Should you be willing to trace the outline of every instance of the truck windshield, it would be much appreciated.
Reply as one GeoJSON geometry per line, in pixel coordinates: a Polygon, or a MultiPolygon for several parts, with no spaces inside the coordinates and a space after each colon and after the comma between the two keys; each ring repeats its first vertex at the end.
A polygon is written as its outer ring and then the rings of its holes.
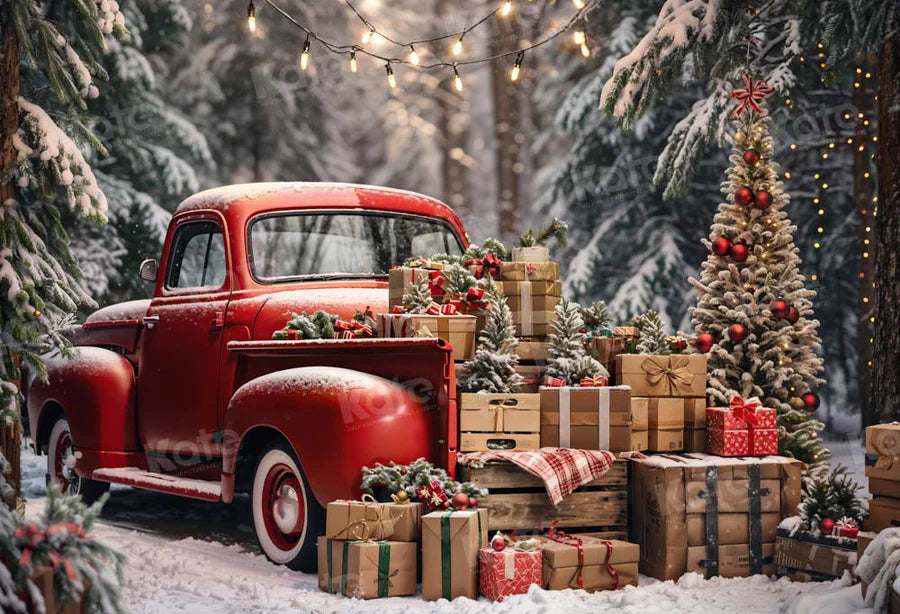
{"type": "Polygon", "coordinates": [[[313,213],[292,213],[262,216],[251,221],[248,234],[250,267],[255,278],[260,281],[273,282],[312,277],[346,277],[386,275],[391,266],[401,264],[412,256],[428,256],[438,253],[462,255],[462,244],[450,226],[439,221],[423,217],[368,213],[317,212],[313,213]]]}

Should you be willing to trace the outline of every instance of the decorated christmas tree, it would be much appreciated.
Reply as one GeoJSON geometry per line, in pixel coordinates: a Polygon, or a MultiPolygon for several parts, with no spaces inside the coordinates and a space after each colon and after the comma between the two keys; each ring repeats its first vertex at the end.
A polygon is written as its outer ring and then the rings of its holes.
{"type": "Polygon", "coordinates": [[[735,95],[744,102],[735,112],[737,128],[726,181],[721,186],[727,200],[719,206],[706,245],[710,252],[697,279],[689,280],[699,291],[699,301],[691,313],[697,338],[710,340],[708,394],[711,404],[725,407],[735,393],[744,398],[758,397],[765,406],[778,410],[779,451],[808,463],[813,471],[819,470],[828,455],[817,434],[824,426],[813,417],[819,401],[813,390],[825,382],[817,376],[822,369],[822,359],[816,353],[821,348],[811,302],[814,292],[807,289],[798,269],[800,262],[793,240],[795,229],[784,210],[790,200],[778,175],[768,113],[756,103],[768,91],[764,83],[752,83],[735,95]]]}
{"type": "MultiPolygon", "coordinates": [[[[459,384],[460,391],[471,392],[507,393],[512,392],[522,381],[522,377],[515,371],[518,364],[518,356],[513,352],[518,345],[512,315],[505,296],[497,291],[486,292],[490,305],[487,310],[485,327],[479,336],[474,358],[466,363],[459,384]]],[[[488,288],[494,288],[491,283],[488,288]]]]}
{"type": "Polygon", "coordinates": [[[580,379],[598,376],[609,377],[608,371],[599,362],[586,353],[584,325],[580,305],[563,298],[555,309],[555,318],[551,326],[553,332],[549,336],[548,357],[546,373],[548,377],[561,379],[571,386],[577,385],[580,379]]]}

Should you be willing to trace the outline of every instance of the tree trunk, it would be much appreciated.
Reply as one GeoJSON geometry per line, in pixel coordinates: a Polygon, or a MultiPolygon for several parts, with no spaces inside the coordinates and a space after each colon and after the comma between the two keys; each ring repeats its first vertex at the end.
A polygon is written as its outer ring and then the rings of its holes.
{"type": "Polygon", "coordinates": [[[879,128],[877,157],[879,180],[877,208],[872,212],[877,218],[875,261],[876,305],[874,346],[870,403],[880,422],[897,419],[900,414],[900,335],[896,332],[900,319],[900,225],[900,35],[895,30],[882,44],[878,74],[879,128]]]}
{"type": "MultiPolygon", "coordinates": [[[[514,56],[491,63],[491,84],[494,109],[496,173],[498,208],[498,232],[500,240],[509,241],[514,237],[523,220],[520,204],[519,176],[521,172],[520,149],[522,140],[521,135],[521,121],[518,94],[515,83],[510,80],[509,73],[514,56]]],[[[513,48],[519,41],[516,20],[503,21],[499,20],[491,20],[492,30],[490,54],[494,55],[513,48]]]]}
{"type": "MultiPolygon", "coordinates": [[[[856,126],[853,151],[853,197],[859,219],[858,238],[860,257],[857,333],[857,362],[858,402],[861,409],[862,428],[877,422],[874,409],[869,402],[871,379],[873,339],[874,329],[870,318],[874,315],[875,301],[875,253],[874,230],[876,220],[872,214],[876,172],[868,149],[860,151],[858,145],[862,145],[871,136],[868,128],[861,119],[856,126]]],[[[871,73],[876,65],[876,60],[873,55],[860,56],[860,67],[863,73],[856,75],[861,87],[854,88],[853,103],[857,111],[863,113],[866,118],[871,118],[875,110],[873,80],[862,76],[871,73]]]]}

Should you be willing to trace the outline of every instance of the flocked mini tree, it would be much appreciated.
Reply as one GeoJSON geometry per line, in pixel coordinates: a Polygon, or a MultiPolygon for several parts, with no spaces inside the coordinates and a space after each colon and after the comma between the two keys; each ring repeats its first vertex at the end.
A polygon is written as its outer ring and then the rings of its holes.
{"type": "Polygon", "coordinates": [[[584,325],[580,305],[563,298],[555,310],[555,318],[551,325],[552,331],[548,339],[548,357],[546,372],[547,376],[564,380],[569,386],[576,385],[580,379],[593,377],[599,375],[605,377],[610,376],[604,366],[586,353],[584,325]]]}
{"type": "Polygon", "coordinates": [[[407,291],[402,297],[402,307],[407,313],[414,314],[423,314],[434,301],[431,292],[429,281],[426,277],[409,287],[407,291]]]}
{"type": "Polygon", "coordinates": [[[515,349],[518,345],[511,311],[503,294],[494,290],[493,284],[489,284],[486,296],[490,304],[486,312],[486,320],[484,328],[479,336],[474,358],[464,364],[464,371],[459,383],[460,390],[467,392],[511,393],[522,383],[522,376],[517,373],[518,357],[515,353],[515,349]]]}
{"type": "Polygon", "coordinates": [[[634,319],[633,324],[638,330],[640,334],[639,340],[636,348],[638,353],[656,355],[667,355],[671,353],[669,343],[664,331],[663,323],[657,312],[652,309],[634,319]]]}
{"type": "Polygon", "coordinates": [[[733,395],[760,398],[764,406],[778,410],[779,451],[808,463],[812,472],[821,469],[828,454],[817,434],[824,426],[813,416],[819,401],[813,390],[825,382],[817,375],[822,371],[822,360],[817,354],[821,345],[810,299],[816,294],[805,287],[805,279],[799,272],[800,259],[792,237],[796,230],[785,210],[790,198],[779,179],[768,115],[757,103],[768,91],[764,84],[750,82],[749,87],[735,93],[746,101],[735,112],[737,127],[726,181],[721,185],[727,201],[719,205],[708,240],[703,240],[710,252],[701,269],[700,278],[689,280],[699,291],[698,305],[691,312],[701,351],[709,349],[708,397],[715,406],[727,406],[733,395]],[[747,88],[753,97],[746,103],[747,88]]]}

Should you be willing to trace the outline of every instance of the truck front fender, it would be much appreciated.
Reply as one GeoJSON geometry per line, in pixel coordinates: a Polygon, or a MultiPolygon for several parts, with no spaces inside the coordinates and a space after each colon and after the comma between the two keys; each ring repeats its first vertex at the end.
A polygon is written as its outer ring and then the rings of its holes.
{"type": "Polygon", "coordinates": [[[45,443],[53,422],[61,409],[68,421],[75,446],[81,449],[103,451],[139,451],[134,416],[135,373],[132,364],[121,355],[106,349],[94,347],[78,347],[73,358],[56,357],[46,360],[48,378],[44,383],[37,378],[29,388],[27,402],[31,434],[38,449],[45,443]]]}
{"type": "Polygon", "coordinates": [[[293,447],[316,499],[323,506],[334,499],[359,497],[360,492],[361,468],[377,462],[407,463],[421,457],[430,458],[433,449],[434,421],[413,391],[381,377],[338,367],[299,367],[263,375],[244,384],[233,395],[225,416],[225,433],[223,441],[223,473],[234,477],[241,440],[254,427],[265,426],[279,431],[293,447]]]}

